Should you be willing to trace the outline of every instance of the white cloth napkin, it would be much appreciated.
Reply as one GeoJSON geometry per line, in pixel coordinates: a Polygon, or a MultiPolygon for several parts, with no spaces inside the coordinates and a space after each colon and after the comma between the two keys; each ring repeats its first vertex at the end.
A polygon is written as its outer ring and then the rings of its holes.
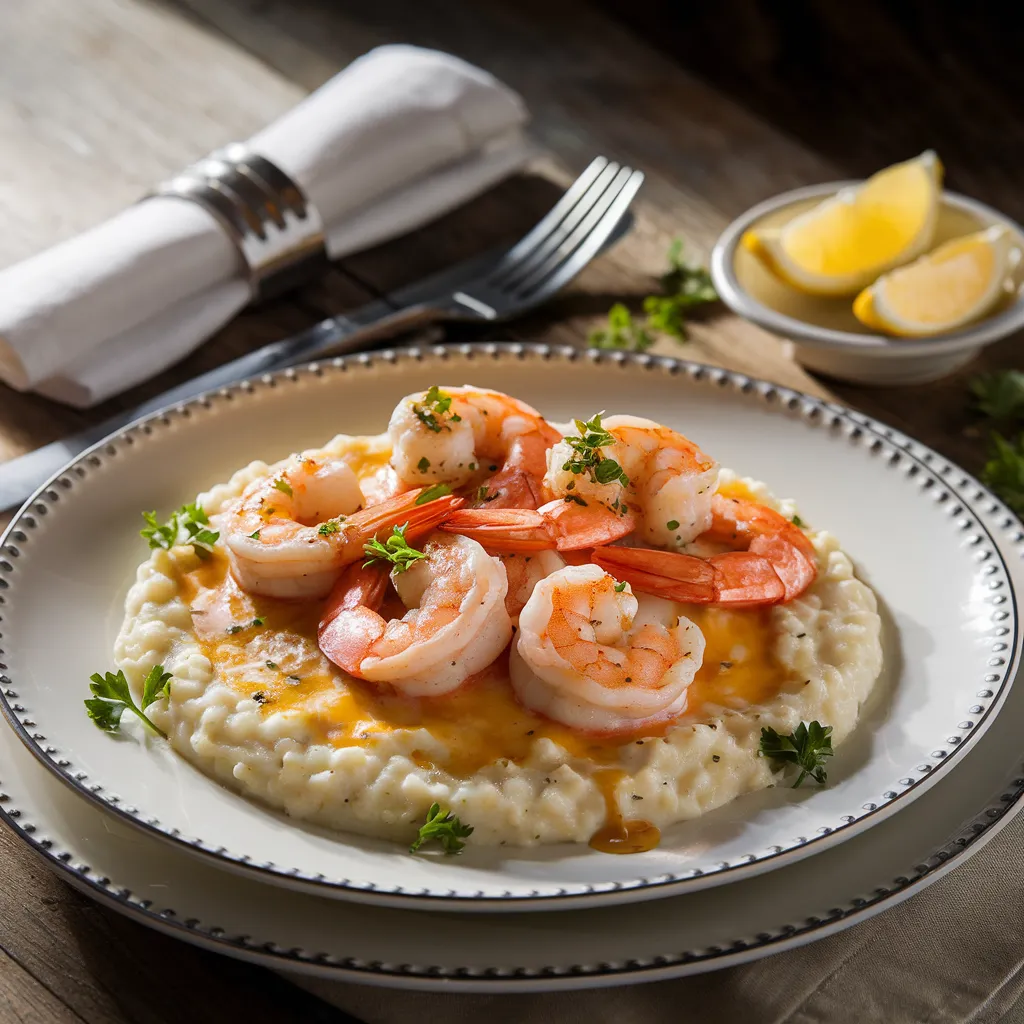
{"type": "MultiPolygon", "coordinates": [[[[523,164],[531,151],[521,131],[528,114],[519,96],[485,72],[448,54],[393,44],[365,54],[249,142],[251,148],[282,168],[303,188],[325,223],[329,256],[335,259],[414,229],[481,192],[523,164]]],[[[0,272],[0,378],[19,390],[33,390],[82,408],[141,381],[187,354],[250,301],[239,256],[217,221],[200,206],[185,200],[164,197],[146,200],[83,234],[0,272]]]]}

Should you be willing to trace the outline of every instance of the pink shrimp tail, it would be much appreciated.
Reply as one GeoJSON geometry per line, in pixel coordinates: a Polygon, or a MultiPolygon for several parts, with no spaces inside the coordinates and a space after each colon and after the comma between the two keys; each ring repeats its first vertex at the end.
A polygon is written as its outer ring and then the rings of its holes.
{"type": "Polygon", "coordinates": [[[333,663],[352,675],[359,676],[360,665],[368,649],[384,634],[385,624],[378,612],[384,600],[389,580],[388,565],[378,562],[367,566],[355,562],[342,573],[329,596],[318,629],[318,645],[323,654],[333,663]]]}
{"type": "Polygon", "coordinates": [[[595,550],[593,561],[618,579],[627,581],[636,590],[682,603],[705,604],[726,604],[736,608],[764,606],[780,603],[785,597],[785,587],[768,558],[748,552],[731,552],[704,559],[690,555],[648,549],[612,547],[595,550]]]}
{"type": "Polygon", "coordinates": [[[489,549],[512,553],[533,551],[556,548],[556,541],[543,516],[538,511],[529,509],[505,509],[479,508],[456,510],[440,525],[439,529],[471,537],[489,549]]]}
{"type": "Polygon", "coordinates": [[[395,527],[408,523],[406,538],[410,540],[421,537],[439,526],[450,514],[464,505],[465,499],[450,494],[418,505],[417,500],[425,492],[422,487],[392,497],[364,509],[349,517],[348,522],[356,526],[366,541],[390,531],[395,527]]]}
{"type": "Polygon", "coordinates": [[[483,508],[458,510],[448,517],[439,529],[468,536],[492,550],[507,552],[525,552],[549,549],[569,552],[611,543],[635,529],[635,518],[630,511],[620,514],[599,505],[584,506],[558,499],[535,509],[503,509],[483,508]]]}

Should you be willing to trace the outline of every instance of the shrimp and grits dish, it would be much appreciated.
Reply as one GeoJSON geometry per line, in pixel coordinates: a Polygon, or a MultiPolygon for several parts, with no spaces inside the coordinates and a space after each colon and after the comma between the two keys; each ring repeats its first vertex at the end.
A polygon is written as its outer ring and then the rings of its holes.
{"type": "Polygon", "coordinates": [[[146,512],[150,556],[138,569],[115,648],[117,675],[95,676],[89,714],[103,728],[114,729],[126,707],[204,773],[249,798],[321,827],[458,851],[466,843],[517,847],[576,841],[613,854],[651,849],[663,829],[768,786],[825,780],[825,759],[850,733],[883,665],[876,600],[832,535],[804,524],[791,501],[775,498],[764,483],[739,478],[681,433],[645,418],[601,413],[560,426],[512,396],[471,386],[436,386],[401,399],[381,436],[341,436],[272,465],[254,461],[162,522],[146,512]]]}

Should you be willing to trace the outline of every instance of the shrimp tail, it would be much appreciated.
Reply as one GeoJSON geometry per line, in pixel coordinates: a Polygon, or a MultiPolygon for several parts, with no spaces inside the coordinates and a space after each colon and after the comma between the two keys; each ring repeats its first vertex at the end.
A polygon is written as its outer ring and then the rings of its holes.
{"type": "Polygon", "coordinates": [[[556,539],[543,515],[539,511],[528,509],[486,509],[463,509],[455,511],[440,524],[439,529],[467,536],[490,549],[513,553],[555,549],[556,539]]]}
{"type": "Polygon", "coordinates": [[[396,526],[407,524],[406,537],[411,540],[421,537],[435,529],[452,513],[461,508],[464,503],[464,498],[448,495],[420,504],[416,502],[424,492],[423,487],[390,497],[382,502],[370,506],[348,517],[347,523],[366,541],[390,531],[396,526]]]}
{"type": "Polygon", "coordinates": [[[536,509],[465,509],[454,513],[441,525],[440,529],[469,536],[490,549],[507,552],[523,552],[550,549],[569,552],[608,544],[625,536],[635,528],[635,518],[627,508],[622,514],[598,505],[582,505],[557,499],[536,509]]]}
{"type": "Polygon", "coordinates": [[[770,561],[763,556],[747,552],[730,552],[705,559],[690,555],[645,549],[616,547],[598,549],[594,554],[594,562],[603,569],[641,592],[684,603],[705,604],[726,604],[737,608],[773,605],[785,599],[786,588],[770,561]]]}

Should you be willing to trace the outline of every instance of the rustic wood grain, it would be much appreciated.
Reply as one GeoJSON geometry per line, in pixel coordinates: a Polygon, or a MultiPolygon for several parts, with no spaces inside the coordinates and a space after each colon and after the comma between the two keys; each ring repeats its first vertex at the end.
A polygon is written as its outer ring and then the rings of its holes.
{"type": "MultiPolygon", "coordinates": [[[[509,327],[451,330],[454,339],[514,337],[580,345],[614,300],[634,306],[654,287],[670,239],[681,234],[693,256],[704,259],[722,227],[747,206],[780,190],[833,177],[861,174],[931,144],[947,156],[952,184],[1024,218],[1018,168],[1024,146],[1019,63],[981,60],[993,34],[971,24],[978,12],[965,5],[944,31],[919,0],[907,5],[927,27],[921,35],[907,15],[870,1],[853,7],[806,1],[776,10],[745,0],[725,0],[702,9],[656,0],[599,0],[650,36],[646,42],[583,1],[395,0],[387,4],[342,4],[310,0],[7,0],[0,12],[0,189],[0,266],[66,238],[133,201],[155,181],[219,144],[246,136],[372,45],[399,40],[446,48],[493,71],[525,95],[547,155],[535,167],[419,233],[341,262],[324,279],[261,309],[247,311],[194,354],[152,381],[85,413],[0,387],[0,460],[136,403],[241,352],[295,331],[463,257],[515,239],[545,211],[563,186],[598,152],[633,163],[647,173],[633,233],[547,308],[509,327]],[[959,33],[970,42],[963,53],[952,44],[959,33]]],[[[113,1022],[346,1020],[343,1016],[264,971],[175,943],[88,901],[51,875],[7,832],[0,830],[0,1020],[113,1022]],[[168,976],[190,979],[171,1004],[162,997],[168,976]]],[[[696,319],[688,346],[663,341],[658,350],[725,365],[820,394],[834,394],[905,429],[976,470],[983,448],[963,400],[966,371],[938,384],[887,391],[818,381],[789,361],[779,340],[713,307],[696,319]]],[[[989,348],[980,366],[1020,364],[1020,340],[989,348]]]]}

